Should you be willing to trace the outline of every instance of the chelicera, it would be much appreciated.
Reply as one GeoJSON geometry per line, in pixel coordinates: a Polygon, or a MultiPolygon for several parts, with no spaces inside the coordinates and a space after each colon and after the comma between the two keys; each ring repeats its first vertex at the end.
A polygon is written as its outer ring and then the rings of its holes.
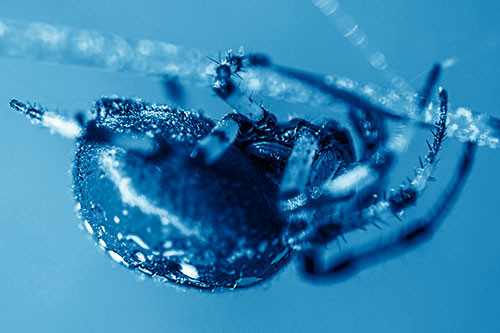
{"type": "MultiPolygon", "coordinates": [[[[79,115],[77,121],[65,120],[39,107],[12,100],[11,106],[33,120],[70,137],[77,137],[77,150],[73,170],[75,201],[84,227],[111,258],[135,271],[184,286],[210,290],[253,286],[273,276],[298,255],[307,277],[341,277],[354,272],[390,249],[407,247],[431,234],[459,191],[465,180],[474,155],[474,144],[466,144],[454,178],[432,210],[418,218],[406,221],[404,211],[417,203],[432,174],[445,135],[448,95],[440,89],[440,116],[434,127],[433,139],[414,176],[396,190],[384,192],[385,180],[398,150],[393,143],[405,134],[391,133],[386,126],[392,114],[371,105],[358,96],[329,86],[315,79],[314,75],[273,65],[269,59],[261,55],[229,55],[222,61],[218,61],[212,87],[216,94],[235,109],[217,122],[196,112],[117,97],[102,98],[96,102],[91,120],[79,115]],[[239,90],[236,80],[245,66],[264,67],[338,98],[349,107],[351,133],[334,118],[313,122],[298,118],[281,123],[275,115],[239,90]],[[349,235],[363,236],[359,242],[345,242],[340,246],[330,246],[349,235]],[[354,144],[354,136],[361,144],[356,151],[354,144]]],[[[425,108],[438,78],[439,67],[435,67],[422,91],[421,108],[425,108]]]]}

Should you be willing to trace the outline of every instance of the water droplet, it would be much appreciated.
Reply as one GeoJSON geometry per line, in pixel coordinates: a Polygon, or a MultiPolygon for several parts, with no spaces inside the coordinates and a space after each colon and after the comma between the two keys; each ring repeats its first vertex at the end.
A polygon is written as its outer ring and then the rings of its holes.
{"type": "Polygon", "coordinates": [[[193,266],[185,263],[181,263],[181,272],[187,276],[193,279],[197,279],[199,278],[199,274],[197,269],[193,266]]]}
{"type": "Polygon", "coordinates": [[[387,66],[387,63],[384,54],[383,54],[379,52],[375,52],[370,58],[369,60],[371,65],[375,68],[380,70],[384,70],[387,66]]]}
{"type": "Polygon", "coordinates": [[[168,250],[170,251],[165,251],[163,254],[163,256],[167,257],[183,255],[186,253],[184,251],[174,250],[168,250]]]}
{"type": "Polygon", "coordinates": [[[244,287],[252,285],[257,283],[261,281],[262,279],[258,277],[245,277],[238,279],[236,282],[239,287],[244,287]]]}
{"type": "Polygon", "coordinates": [[[139,246],[147,250],[151,249],[150,248],[141,238],[135,235],[129,235],[125,236],[126,241],[127,240],[130,240],[134,242],[139,246]]]}
{"type": "Polygon", "coordinates": [[[135,253],[135,257],[141,262],[147,261],[146,260],[146,258],[143,253],[138,251],[138,252],[135,253]]]}
{"type": "Polygon", "coordinates": [[[89,233],[89,234],[93,235],[94,233],[94,232],[91,226],[87,220],[84,220],[83,223],[85,228],[89,233]]]}
{"type": "Polygon", "coordinates": [[[271,263],[271,265],[276,263],[280,261],[288,252],[288,249],[286,249],[284,250],[275,257],[271,263]]]}
{"type": "Polygon", "coordinates": [[[127,266],[129,266],[128,265],[119,254],[115,252],[110,250],[111,251],[108,251],[109,256],[116,262],[121,263],[127,266]]]}
{"type": "Polygon", "coordinates": [[[149,270],[145,268],[139,266],[136,268],[145,274],[149,275],[150,276],[154,275],[152,274],[154,273],[149,270]]]}
{"type": "Polygon", "coordinates": [[[104,249],[108,246],[107,245],[104,240],[100,239],[99,240],[98,242],[100,246],[104,249]]]}

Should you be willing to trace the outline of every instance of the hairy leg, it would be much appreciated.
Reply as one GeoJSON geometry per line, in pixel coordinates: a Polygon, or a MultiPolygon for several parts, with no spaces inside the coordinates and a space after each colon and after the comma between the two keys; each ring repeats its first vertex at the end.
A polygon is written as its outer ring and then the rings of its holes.
{"type": "Polygon", "coordinates": [[[126,150],[133,150],[148,155],[155,153],[157,146],[153,138],[143,135],[139,136],[126,133],[122,133],[118,134],[104,128],[98,127],[94,119],[86,121],[82,114],[78,114],[75,119],[67,118],[63,116],[47,110],[40,106],[35,104],[24,103],[14,99],[9,103],[13,109],[23,114],[33,122],[49,129],[51,133],[56,133],[64,137],[71,139],[75,139],[81,135],[87,140],[111,145],[122,148],[126,150]]]}
{"type": "Polygon", "coordinates": [[[425,239],[433,233],[454,202],[466,180],[472,164],[476,146],[474,143],[466,143],[464,150],[453,179],[441,195],[438,203],[422,217],[407,221],[402,219],[406,210],[415,204],[425,188],[428,181],[433,179],[431,175],[437,161],[437,155],[445,136],[446,111],[447,101],[445,91],[441,91],[441,111],[440,121],[436,123],[433,145],[429,144],[429,152],[420,163],[420,168],[417,169],[415,177],[406,184],[401,185],[400,189],[394,190],[386,197],[377,200],[368,207],[357,211],[353,210],[350,214],[336,217],[341,219],[335,230],[337,237],[349,240],[344,243],[339,242],[339,247],[334,251],[330,248],[308,250],[304,256],[304,269],[306,273],[315,276],[335,276],[340,278],[359,269],[364,265],[371,263],[389,250],[402,249],[425,239]]]}
{"type": "MultiPolygon", "coordinates": [[[[408,221],[398,221],[390,223],[389,219],[383,220],[375,220],[374,224],[369,225],[353,230],[353,234],[357,233],[362,237],[369,237],[368,241],[362,244],[354,244],[347,240],[337,240],[338,247],[333,244],[329,247],[312,249],[305,251],[302,257],[302,268],[306,277],[313,278],[327,278],[333,280],[347,278],[365,267],[391,256],[396,255],[414,246],[418,245],[432,236],[437,229],[448,212],[455,202],[468,177],[473,162],[477,144],[469,142],[464,144],[462,156],[455,171],[455,176],[446,189],[441,195],[438,203],[422,217],[408,221]],[[399,223],[400,227],[390,228],[394,223],[399,223]]],[[[348,235],[339,236],[345,239],[348,235]]]]}

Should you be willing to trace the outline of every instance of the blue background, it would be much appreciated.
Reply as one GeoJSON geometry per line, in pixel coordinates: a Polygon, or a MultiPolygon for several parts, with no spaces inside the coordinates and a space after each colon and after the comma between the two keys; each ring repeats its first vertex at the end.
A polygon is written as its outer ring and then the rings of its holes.
{"type": "MultiPolygon", "coordinates": [[[[368,269],[349,280],[338,284],[312,284],[302,279],[293,264],[267,284],[246,291],[218,294],[206,294],[191,290],[186,291],[140,279],[103,255],[78,226],[79,222],[74,213],[69,171],[75,144],[35,126],[9,109],[7,103],[10,98],[35,101],[64,113],[89,108],[94,100],[102,95],[138,96],[154,102],[165,102],[165,97],[159,83],[136,75],[105,73],[91,69],[57,65],[53,66],[22,60],[0,59],[0,150],[2,154],[0,169],[0,331],[105,332],[175,332],[215,331],[220,332],[286,331],[290,332],[321,331],[455,331],[500,331],[500,203],[498,197],[500,186],[500,151],[480,148],[472,174],[458,202],[433,240],[406,254],[368,269]]],[[[244,45],[247,50],[269,53],[277,63],[324,73],[338,73],[359,81],[386,85],[384,79],[368,65],[360,52],[343,39],[328,20],[308,1],[273,0],[231,1],[84,1],[4,1],[0,2],[0,16],[91,29],[136,38],[158,39],[211,51],[214,57],[218,52],[244,45]]],[[[448,88],[451,102],[500,117],[500,5],[498,1],[441,1],[354,0],[342,2],[342,6],[360,23],[372,43],[385,53],[392,68],[417,86],[423,82],[422,74],[435,62],[454,56],[460,61],[445,72],[442,84],[448,88]]],[[[191,94],[190,106],[204,109],[208,114],[219,115],[228,111],[224,104],[210,97],[210,91],[191,94]]]]}

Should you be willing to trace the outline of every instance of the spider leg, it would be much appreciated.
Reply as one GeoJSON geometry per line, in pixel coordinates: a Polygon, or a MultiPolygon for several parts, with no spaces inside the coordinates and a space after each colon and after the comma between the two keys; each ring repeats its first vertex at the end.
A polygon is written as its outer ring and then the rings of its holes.
{"type": "MultiPolygon", "coordinates": [[[[335,177],[338,172],[344,168],[346,163],[351,163],[354,158],[350,136],[340,126],[337,121],[328,121],[321,128],[313,127],[303,127],[295,142],[284,170],[280,188],[280,209],[287,222],[287,227],[284,233],[284,237],[289,245],[298,249],[304,245],[303,240],[316,233],[320,221],[314,216],[321,194],[321,186],[326,182],[335,177]]],[[[340,198],[344,200],[349,198],[340,198]]]]}
{"type": "Polygon", "coordinates": [[[163,75],[162,83],[165,93],[169,99],[178,105],[183,105],[185,101],[186,96],[184,88],[180,82],[179,77],[174,75],[168,75],[163,75]]]}
{"type": "MultiPolygon", "coordinates": [[[[380,183],[393,163],[396,154],[401,150],[399,142],[406,141],[407,131],[399,131],[388,138],[384,130],[383,124],[375,125],[374,119],[384,116],[373,110],[360,109],[358,113],[351,111],[351,116],[355,121],[354,125],[365,147],[365,158],[357,163],[348,162],[348,168],[340,168],[340,175],[337,175],[338,168],[332,169],[332,174],[330,178],[323,176],[318,177],[326,181],[316,184],[307,184],[318,170],[313,166],[321,164],[321,159],[332,157],[327,154],[322,154],[314,161],[318,144],[317,138],[310,133],[304,132],[296,142],[286,167],[281,186],[281,196],[280,207],[288,222],[288,229],[285,236],[291,245],[300,248],[309,242],[316,242],[316,231],[325,227],[318,219],[314,219],[316,209],[330,205],[334,202],[347,201],[348,211],[355,211],[368,205],[369,194],[373,191],[375,185],[380,183]],[[350,199],[355,196],[359,200],[353,203],[350,199]],[[376,143],[380,139],[384,144],[376,143]],[[306,185],[311,186],[306,192],[306,185]],[[374,153],[368,154],[371,149],[374,153]]],[[[435,132],[444,134],[447,106],[446,92],[442,91],[442,116],[438,123],[440,129],[435,132]]],[[[439,67],[435,67],[429,77],[424,96],[426,100],[435,84],[439,73],[439,67]]],[[[403,195],[408,195],[422,190],[426,183],[419,178],[415,182],[414,187],[403,195]]],[[[439,149],[433,146],[433,154],[429,154],[429,164],[433,165],[435,155],[439,149]]],[[[438,148],[442,140],[442,136],[436,136],[438,148]]],[[[430,166],[422,172],[430,175],[430,166]]],[[[332,212],[335,214],[343,214],[343,212],[332,212]]],[[[330,165],[336,165],[331,160],[330,165]]]]}
{"type": "MultiPolygon", "coordinates": [[[[323,187],[323,191],[332,197],[342,198],[370,188],[384,176],[398,153],[405,150],[411,137],[411,132],[406,125],[410,119],[395,114],[348,90],[338,87],[334,84],[326,82],[324,77],[306,72],[273,64],[268,57],[261,55],[249,55],[247,58],[250,64],[256,67],[263,67],[282,75],[297,80],[349,105],[353,109],[361,110],[359,115],[355,111],[351,111],[351,117],[354,121],[354,126],[368,150],[360,163],[355,163],[341,176],[337,177],[323,187]],[[386,144],[382,145],[378,144],[378,149],[370,148],[370,136],[374,132],[366,132],[366,126],[367,122],[363,120],[369,114],[376,114],[380,117],[402,121],[404,124],[385,139],[384,133],[380,133],[386,144]],[[369,150],[375,150],[372,154],[368,155],[369,150]]],[[[421,113],[429,103],[429,97],[439,77],[441,66],[435,65],[429,75],[422,91],[422,97],[417,108],[417,112],[421,113]]],[[[415,125],[423,125],[417,122],[411,123],[415,125]]]]}
{"type": "MultiPolygon", "coordinates": [[[[290,204],[300,196],[304,195],[307,183],[310,175],[314,157],[318,146],[318,141],[316,136],[308,131],[303,131],[296,141],[287,163],[281,184],[281,193],[282,201],[286,201],[290,204]]],[[[289,208],[284,209],[288,210],[289,208]]]]}
{"type": "MultiPolygon", "coordinates": [[[[389,138],[383,120],[390,114],[371,105],[359,97],[349,92],[328,85],[322,80],[308,74],[292,70],[293,76],[297,79],[315,86],[320,90],[324,90],[341,99],[352,106],[349,115],[354,127],[364,146],[364,158],[341,176],[335,178],[322,187],[331,196],[340,198],[348,196],[353,192],[357,192],[373,184],[385,173],[391,164],[395,154],[400,149],[401,141],[406,142],[407,133],[399,132],[389,138]],[[389,141],[391,145],[384,145],[389,141]],[[398,145],[392,145],[395,141],[398,145]]],[[[435,64],[422,91],[422,101],[420,105],[421,110],[428,105],[430,93],[435,86],[440,72],[440,66],[435,64]]],[[[289,179],[286,172],[282,188],[286,193],[287,189],[285,180],[289,179]]],[[[251,59],[251,63],[262,63],[267,66],[264,61],[251,59]]],[[[291,157],[290,168],[297,164],[291,157]]],[[[299,157],[302,151],[298,149],[296,153],[299,157]]],[[[282,67],[277,66],[278,70],[282,72],[282,67]]],[[[306,177],[302,175],[302,184],[306,177]]],[[[303,186],[296,185],[296,190],[303,186]]]]}
{"type": "Polygon", "coordinates": [[[324,184],[332,179],[348,165],[355,160],[355,155],[353,141],[351,136],[336,120],[328,120],[321,125],[318,135],[319,144],[309,177],[309,186],[312,190],[310,195],[316,198],[321,195],[321,191],[318,191],[324,184]]]}
{"type": "Polygon", "coordinates": [[[9,103],[13,109],[23,114],[33,122],[49,129],[51,133],[56,133],[66,138],[75,139],[81,135],[88,141],[97,142],[116,146],[128,150],[133,150],[144,154],[148,156],[157,150],[155,140],[145,135],[138,136],[127,133],[122,133],[118,134],[97,125],[96,120],[85,121],[83,114],[79,113],[75,119],[69,119],[55,113],[47,110],[40,106],[35,104],[24,103],[14,99],[9,103]]]}
{"type": "Polygon", "coordinates": [[[428,239],[433,235],[456,200],[468,177],[473,161],[477,145],[468,141],[464,146],[464,150],[453,179],[446,190],[439,196],[440,200],[426,216],[409,221],[395,221],[389,225],[389,217],[385,220],[373,214],[371,218],[377,220],[382,226],[377,225],[376,223],[353,229],[351,235],[341,235],[345,239],[360,239],[369,238],[363,242],[352,243],[347,240],[340,245],[338,250],[326,247],[322,249],[310,249],[304,252],[302,260],[302,270],[307,278],[326,278],[330,281],[336,279],[341,280],[351,276],[365,267],[375,263],[387,257],[393,256],[421,243],[428,239]],[[378,236],[367,237],[367,233],[378,233],[378,236]],[[399,228],[394,226],[394,224],[399,224],[399,228]]]}
{"type": "Polygon", "coordinates": [[[323,265],[318,256],[328,253],[328,249],[320,251],[316,250],[310,250],[304,254],[304,268],[305,272],[314,276],[328,276],[335,275],[340,278],[344,275],[359,270],[362,264],[368,264],[382,254],[399,247],[403,249],[409,245],[416,244],[415,240],[424,240],[426,235],[431,235],[452,205],[464,184],[470,169],[475,151],[476,145],[470,142],[465,145],[465,149],[454,177],[446,191],[440,196],[440,200],[426,217],[408,221],[400,220],[406,209],[415,204],[425,187],[437,160],[437,155],[445,136],[445,130],[447,107],[447,99],[445,90],[441,90],[440,120],[436,124],[433,144],[429,146],[429,151],[417,172],[415,178],[398,190],[392,191],[389,197],[374,203],[365,209],[353,210],[350,215],[338,216],[337,235],[354,242],[347,242],[343,249],[334,252],[330,257],[327,265],[323,265]],[[370,229],[381,229],[379,236],[375,237],[371,235],[379,231],[370,229]],[[382,228],[378,223],[383,224],[382,228]]]}
{"type": "Polygon", "coordinates": [[[231,68],[226,64],[222,64],[216,68],[217,75],[212,85],[212,90],[233,109],[251,119],[251,120],[258,121],[264,117],[264,111],[261,106],[257,105],[252,98],[247,96],[241,91],[236,83],[232,78],[231,68]]]}
{"type": "Polygon", "coordinates": [[[308,205],[308,197],[306,190],[313,164],[313,160],[318,146],[318,138],[307,130],[302,132],[296,141],[288,160],[281,183],[280,190],[280,209],[287,222],[283,237],[291,247],[301,248],[301,239],[308,235],[313,233],[316,228],[313,211],[308,205]]]}
{"type": "MultiPolygon", "coordinates": [[[[251,97],[247,97],[238,87],[232,78],[231,68],[227,64],[215,61],[219,65],[216,70],[217,75],[213,83],[212,88],[215,93],[238,113],[252,120],[257,121],[263,119],[265,113],[262,107],[256,104],[251,97]]],[[[211,132],[202,140],[200,140],[197,146],[190,156],[195,157],[202,152],[205,162],[209,165],[217,161],[231,144],[235,141],[238,133],[239,127],[238,123],[229,115],[218,122],[211,132]]]]}
{"type": "Polygon", "coordinates": [[[419,94],[420,101],[419,104],[419,110],[423,110],[429,105],[430,101],[430,96],[439,79],[442,69],[441,64],[434,64],[426,79],[426,81],[419,94]]]}
{"type": "Polygon", "coordinates": [[[123,132],[124,133],[115,133],[105,127],[101,127],[97,126],[97,121],[93,119],[85,121],[83,114],[79,113],[76,117],[81,127],[85,129],[82,136],[87,142],[94,142],[119,147],[125,150],[137,152],[142,154],[149,158],[163,158],[167,150],[166,143],[162,140],[158,141],[156,138],[145,135],[141,135],[123,132]]]}
{"type": "MultiPolygon", "coordinates": [[[[356,119],[355,125],[367,151],[377,150],[368,157],[358,163],[346,160],[349,165],[348,169],[338,167],[341,160],[337,159],[334,152],[327,151],[317,155],[319,140],[314,134],[304,131],[296,141],[285,170],[281,185],[280,207],[288,222],[287,232],[285,232],[285,237],[291,246],[301,248],[307,241],[315,242],[316,230],[323,227],[318,219],[314,219],[315,208],[329,205],[333,202],[344,201],[351,199],[357,194],[358,199],[366,201],[366,194],[373,190],[374,185],[383,178],[393,161],[395,152],[383,145],[380,149],[374,139],[385,141],[387,137],[383,123],[375,124],[375,119],[379,120],[380,115],[375,112],[362,110],[358,112],[351,110],[351,117],[356,119]],[[326,169],[322,164],[331,166],[326,169]],[[339,169],[342,174],[336,176],[339,169]],[[326,171],[331,173],[325,176],[326,171]]],[[[444,132],[444,122],[440,129],[444,132]]],[[[359,207],[355,202],[354,207],[359,207]]],[[[442,103],[446,104],[446,100],[442,103]]]]}
{"type": "MultiPolygon", "coordinates": [[[[351,192],[357,193],[368,189],[386,174],[389,167],[391,166],[396,154],[406,148],[411,134],[406,126],[403,126],[389,136],[381,125],[377,127],[373,128],[373,124],[376,124],[377,116],[384,116],[371,109],[351,109],[350,113],[350,117],[356,131],[361,138],[365,148],[365,154],[359,164],[355,164],[341,176],[337,177],[324,186],[324,191],[329,195],[335,197],[342,197],[351,192]]],[[[441,65],[435,64],[430,72],[421,93],[421,99],[418,106],[418,112],[422,112],[429,104],[431,91],[433,90],[438,80],[441,70],[441,65]]]]}
{"type": "Polygon", "coordinates": [[[191,157],[196,157],[201,155],[206,164],[210,165],[217,161],[223,154],[226,150],[235,140],[239,130],[239,124],[234,119],[229,116],[227,116],[220,120],[207,136],[198,142],[195,148],[191,154],[191,157]]]}
{"type": "MultiPolygon", "coordinates": [[[[364,225],[367,220],[373,221],[373,219],[381,220],[381,215],[389,213],[399,219],[407,207],[414,204],[425,188],[428,182],[432,178],[431,174],[435,167],[437,160],[437,156],[442,144],[446,137],[446,126],[448,107],[447,93],[444,89],[440,89],[440,99],[441,99],[439,120],[435,124],[435,130],[433,131],[434,139],[432,144],[428,143],[429,151],[423,159],[420,159],[420,167],[416,170],[416,174],[414,178],[408,180],[408,184],[400,186],[399,190],[392,190],[388,198],[384,197],[383,199],[371,204],[367,207],[363,206],[361,202],[350,203],[350,206],[346,205],[347,210],[342,217],[336,216],[335,219],[341,219],[340,223],[344,232],[352,230],[364,225]]],[[[343,186],[349,186],[349,181],[357,181],[357,179],[349,179],[345,173],[335,178],[341,180],[337,181],[343,186]]],[[[361,176],[369,173],[363,169],[364,165],[357,165],[361,173],[365,172],[361,176]]],[[[325,185],[326,187],[331,186],[332,182],[325,185]]]]}
{"type": "MultiPolygon", "coordinates": [[[[259,54],[251,54],[247,56],[248,63],[252,66],[269,70],[285,77],[293,79],[313,88],[317,89],[326,95],[343,102],[348,105],[357,109],[368,110],[378,113],[389,119],[400,120],[408,120],[409,118],[405,116],[397,114],[379,105],[373,103],[369,100],[358,94],[338,86],[333,82],[328,81],[324,76],[272,63],[271,59],[265,55],[259,54]]],[[[432,127],[431,125],[424,123],[416,123],[424,127],[432,127]]]]}
{"type": "Polygon", "coordinates": [[[385,145],[388,137],[386,125],[384,119],[374,112],[355,108],[350,108],[349,113],[349,118],[350,122],[353,126],[355,132],[362,142],[362,148],[361,159],[367,159],[375,153],[379,147],[385,145]]]}
{"type": "Polygon", "coordinates": [[[79,136],[80,132],[82,131],[82,127],[74,120],[65,118],[52,112],[46,110],[39,105],[21,102],[13,98],[10,103],[11,108],[23,114],[33,122],[41,125],[49,129],[52,133],[56,133],[62,136],[70,139],[74,139],[79,136]]]}

